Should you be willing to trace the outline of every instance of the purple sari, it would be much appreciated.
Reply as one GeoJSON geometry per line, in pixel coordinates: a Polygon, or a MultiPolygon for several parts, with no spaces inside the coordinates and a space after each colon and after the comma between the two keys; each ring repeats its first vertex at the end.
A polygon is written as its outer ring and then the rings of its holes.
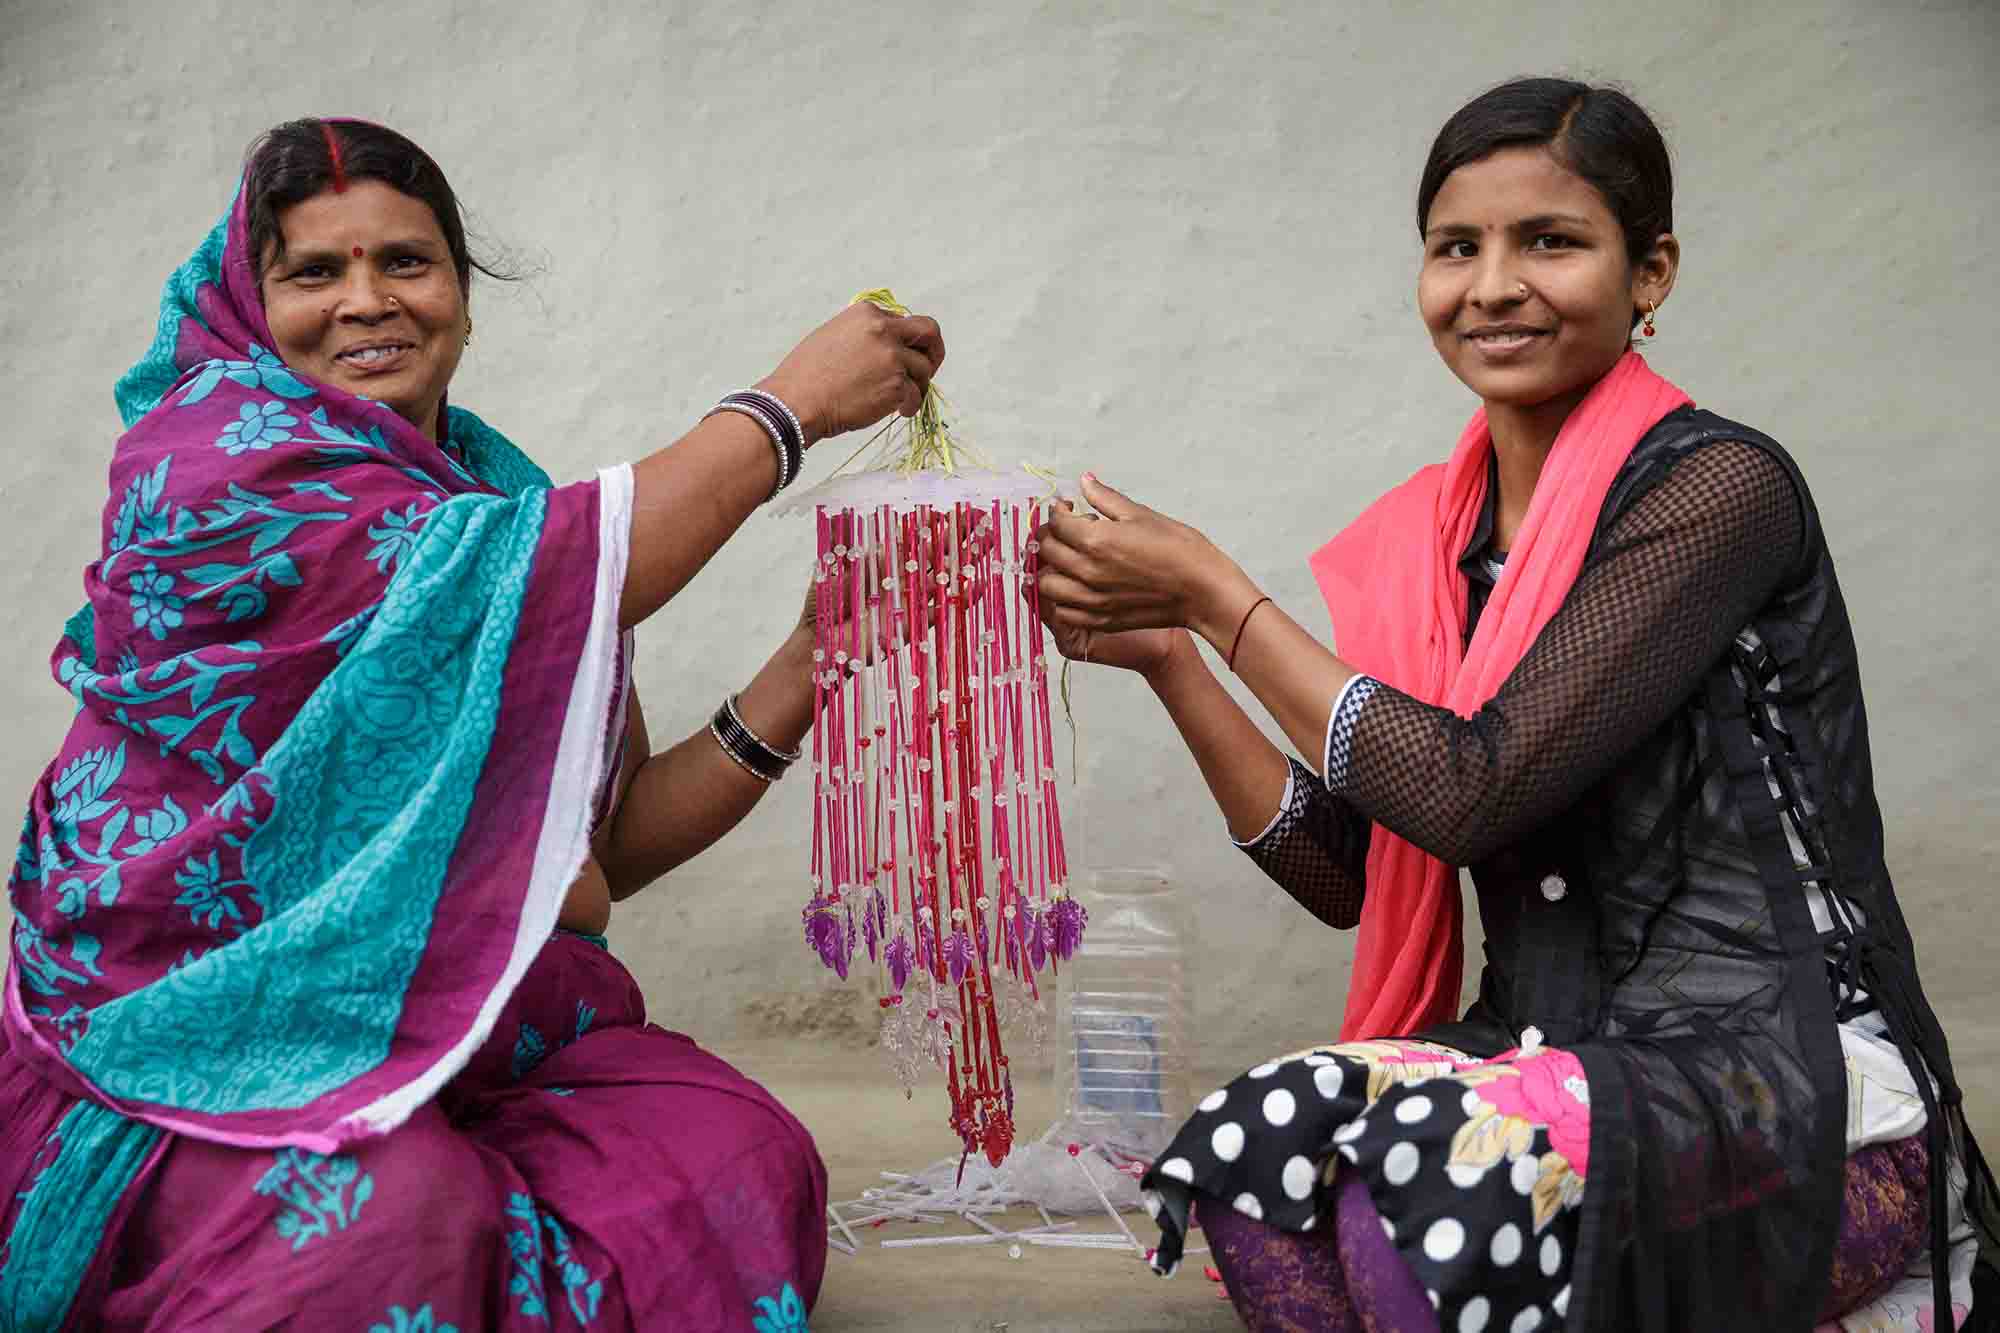
{"type": "Polygon", "coordinates": [[[128,430],[115,447],[100,557],[52,665],[79,710],[64,745],[32,793],[9,890],[14,913],[0,1060],[0,1326],[134,1328],[301,1326],[395,1332],[523,1326],[801,1329],[824,1267],[824,1173],[807,1133],[767,1093],[685,1039],[649,1025],[630,975],[597,944],[551,932],[615,784],[628,686],[618,612],[630,519],[630,470],[561,488],[470,412],[449,409],[444,441],[429,440],[384,406],[298,376],[276,358],[246,256],[245,206],[235,206],[167,285],[156,344],[118,387],[128,430]]]}

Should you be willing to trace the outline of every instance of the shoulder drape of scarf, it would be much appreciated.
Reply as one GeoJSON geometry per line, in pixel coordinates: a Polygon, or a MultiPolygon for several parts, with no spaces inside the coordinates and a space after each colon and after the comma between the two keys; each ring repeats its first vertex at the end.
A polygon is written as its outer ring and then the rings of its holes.
{"type": "MultiPolygon", "coordinates": [[[[1477,526],[1485,498],[1492,441],[1484,409],[1475,412],[1447,463],[1429,466],[1384,496],[1310,558],[1310,566],[1333,619],[1336,651],[1352,666],[1415,698],[1469,717],[1494,696],[1565,599],[1578,577],[1610,485],[1637,442],[1659,419],[1691,400],[1629,350],[1570,413],[1549,452],[1528,510],[1469,646],[1464,639],[1470,589],[1458,563],[1477,526]]],[[[1341,1031],[1342,1040],[1412,1033],[1454,1016],[1462,973],[1461,908],[1455,869],[1379,825],[1371,837],[1354,970],[1341,1031]]]]}

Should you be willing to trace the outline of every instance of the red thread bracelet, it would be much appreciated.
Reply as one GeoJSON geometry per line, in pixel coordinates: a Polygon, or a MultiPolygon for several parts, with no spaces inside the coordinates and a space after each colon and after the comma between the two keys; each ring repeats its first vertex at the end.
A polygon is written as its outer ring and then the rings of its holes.
{"type": "Polygon", "coordinates": [[[1226,666],[1233,671],[1235,657],[1239,648],[1244,631],[1252,615],[1263,605],[1271,602],[1272,598],[1264,595],[1248,609],[1240,622],[1228,654],[1225,659],[1226,666]]]}

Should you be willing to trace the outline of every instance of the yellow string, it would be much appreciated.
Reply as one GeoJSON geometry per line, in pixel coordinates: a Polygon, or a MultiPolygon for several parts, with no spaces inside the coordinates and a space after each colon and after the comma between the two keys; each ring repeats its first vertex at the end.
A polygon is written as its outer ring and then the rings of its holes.
{"type": "MultiPolygon", "coordinates": [[[[954,475],[961,461],[984,467],[992,466],[981,455],[954,435],[947,413],[949,404],[932,383],[926,389],[918,412],[912,418],[893,418],[834,470],[836,476],[880,441],[881,449],[864,471],[893,470],[905,476],[918,471],[939,471],[954,475]]],[[[1059,680],[1059,693],[1066,722],[1072,738],[1072,784],[1080,783],[1080,737],[1071,702],[1071,660],[1064,658],[1059,680]]],[[[853,304],[866,302],[898,317],[912,314],[887,287],[864,290],[854,297],[853,304]]],[[[1036,504],[1061,501],[1060,479],[1050,470],[1023,463],[1023,469],[1047,485],[1050,493],[1036,504]]]]}
{"type": "MultiPolygon", "coordinates": [[[[950,405],[933,383],[927,386],[920,406],[914,417],[893,419],[848,460],[849,464],[871,445],[886,437],[887,444],[865,470],[893,470],[905,475],[920,471],[938,471],[954,475],[963,462],[986,466],[986,460],[955,436],[949,415],[950,405]]],[[[907,317],[911,312],[886,286],[857,293],[853,303],[868,302],[891,314],[907,317]]]]}
{"type": "MultiPolygon", "coordinates": [[[[1072,786],[1080,784],[1080,733],[1073,713],[1071,693],[1071,675],[1072,661],[1065,656],[1059,678],[1059,695],[1063,708],[1066,723],[1072,739],[1072,786]]],[[[1049,487],[1048,494],[1037,502],[1037,510],[1042,504],[1063,502],[1060,479],[1050,470],[1024,462],[1021,467],[1049,487]]]]}

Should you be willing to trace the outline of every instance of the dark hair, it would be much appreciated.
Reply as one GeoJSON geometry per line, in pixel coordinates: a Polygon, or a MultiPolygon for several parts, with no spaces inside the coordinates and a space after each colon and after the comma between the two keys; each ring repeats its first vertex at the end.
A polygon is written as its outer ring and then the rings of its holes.
{"type": "Polygon", "coordinates": [[[1651,253],[1660,234],[1672,231],[1672,171],[1667,145],[1656,124],[1630,96],[1615,88],[1550,77],[1511,80],[1471,100],[1447,121],[1434,141],[1420,181],[1417,205],[1418,233],[1423,234],[1435,197],[1452,171],[1506,148],[1546,146],[1553,157],[1598,190],[1623,231],[1629,261],[1635,265],[1651,253]]]}
{"type": "Polygon", "coordinates": [[[463,291],[468,292],[474,269],[491,277],[505,277],[470,253],[457,197],[437,163],[419,146],[394,130],[360,121],[305,118],[283,123],[260,135],[247,152],[243,187],[247,196],[247,218],[251,268],[259,284],[268,263],[281,258],[285,249],[279,214],[336,184],[336,165],[329,144],[329,133],[339,145],[339,177],[347,182],[376,179],[430,207],[444,237],[463,291]]]}

